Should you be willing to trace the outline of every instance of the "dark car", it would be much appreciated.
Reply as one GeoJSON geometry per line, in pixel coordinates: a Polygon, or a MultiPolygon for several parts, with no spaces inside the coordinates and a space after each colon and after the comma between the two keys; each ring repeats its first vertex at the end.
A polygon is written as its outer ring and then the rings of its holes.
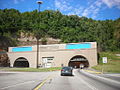
{"type": "Polygon", "coordinates": [[[73,71],[72,67],[62,67],[61,72],[61,76],[66,75],[71,75],[72,77],[72,69],[73,71]]]}

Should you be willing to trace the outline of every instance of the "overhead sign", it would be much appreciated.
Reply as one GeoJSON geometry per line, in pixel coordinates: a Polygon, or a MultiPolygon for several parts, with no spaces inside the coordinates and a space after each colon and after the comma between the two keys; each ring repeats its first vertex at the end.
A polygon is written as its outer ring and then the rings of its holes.
{"type": "Polygon", "coordinates": [[[107,63],[107,57],[102,57],[102,59],[103,63],[107,63]]]}
{"type": "Polygon", "coordinates": [[[77,58],[70,60],[71,61],[87,61],[87,59],[83,58],[77,58]]]}

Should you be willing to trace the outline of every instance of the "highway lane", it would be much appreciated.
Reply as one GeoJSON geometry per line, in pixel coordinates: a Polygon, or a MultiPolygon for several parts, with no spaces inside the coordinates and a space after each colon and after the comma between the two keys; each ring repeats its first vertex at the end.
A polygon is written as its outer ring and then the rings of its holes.
{"type": "Polygon", "coordinates": [[[120,74],[99,74],[99,76],[100,76],[114,80],[119,81],[120,83],[120,74]]]}
{"type": "Polygon", "coordinates": [[[60,76],[60,71],[50,72],[3,72],[5,73],[0,72],[0,90],[120,90],[120,85],[119,81],[118,81],[111,79],[107,80],[107,79],[96,77],[100,75],[94,76],[96,75],[92,74],[86,73],[86,72],[75,69],[74,68],[73,75],[74,76],[60,76]]]}
{"type": "Polygon", "coordinates": [[[87,76],[90,74],[87,73],[79,72],[79,70],[74,70],[74,76],[60,76],[60,73],[58,74],[53,78],[52,78],[51,82],[49,79],[39,90],[120,90],[120,83],[117,83],[117,86],[116,83],[115,83],[110,80],[108,81],[109,80],[105,80],[101,78],[99,79],[101,80],[98,79],[91,76],[87,76]]]}
{"type": "MultiPolygon", "coordinates": [[[[95,74],[91,74],[83,71],[80,71],[80,75],[79,73],[80,77],[81,77],[85,80],[90,84],[95,87],[99,90],[120,90],[120,81],[116,81],[116,80],[112,78],[113,79],[109,78],[102,77],[103,75],[104,74],[97,74],[99,75],[95,74]]],[[[106,75],[104,75],[104,76],[105,76],[106,75]]]]}
{"type": "Polygon", "coordinates": [[[60,74],[57,75],[53,78],[52,78],[51,82],[49,81],[46,82],[45,85],[44,85],[39,89],[42,90],[91,90],[91,89],[95,90],[95,88],[87,83],[87,82],[82,79],[75,74],[72,76],[60,76],[60,74]]]}
{"type": "Polygon", "coordinates": [[[36,85],[40,83],[49,76],[54,74],[58,72],[0,72],[0,90],[32,90],[35,86],[36,88],[36,85]]]}

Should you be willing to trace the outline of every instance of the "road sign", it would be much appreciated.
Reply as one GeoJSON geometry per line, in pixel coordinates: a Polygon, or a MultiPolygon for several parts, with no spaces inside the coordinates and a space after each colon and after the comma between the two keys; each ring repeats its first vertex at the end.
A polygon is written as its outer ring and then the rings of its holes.
{"type": "Polygon", "coordinates": [[[103,63],[107,63],[107,57],[102,57],[102,59],[103,63]]]}
{"type": "Polygon", "coordinates": [[[43,63],[47,63],[47,58],[43,58],[42,57],[43,63]]]}

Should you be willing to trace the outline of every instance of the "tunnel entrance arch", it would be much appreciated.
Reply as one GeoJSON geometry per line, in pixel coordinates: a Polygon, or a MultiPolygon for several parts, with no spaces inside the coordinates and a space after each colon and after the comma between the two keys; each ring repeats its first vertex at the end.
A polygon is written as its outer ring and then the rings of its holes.
{"type": "Polygon", "coordinates": [[[75,68],[80,68],[80,65],[83,65],[85,69],[86,68],[89,67],[89,63],[87,59],[83,56],[79,55],[72,57],[69,62],[68,65],[69,66],[75,68]]]}
{"type": "Polygon", "coordinates": [[[16,59],[14,63],[13,67],[29,67],[29,63],[27,59],[23,57],[19,57],[21,58],[16,59]]]}

